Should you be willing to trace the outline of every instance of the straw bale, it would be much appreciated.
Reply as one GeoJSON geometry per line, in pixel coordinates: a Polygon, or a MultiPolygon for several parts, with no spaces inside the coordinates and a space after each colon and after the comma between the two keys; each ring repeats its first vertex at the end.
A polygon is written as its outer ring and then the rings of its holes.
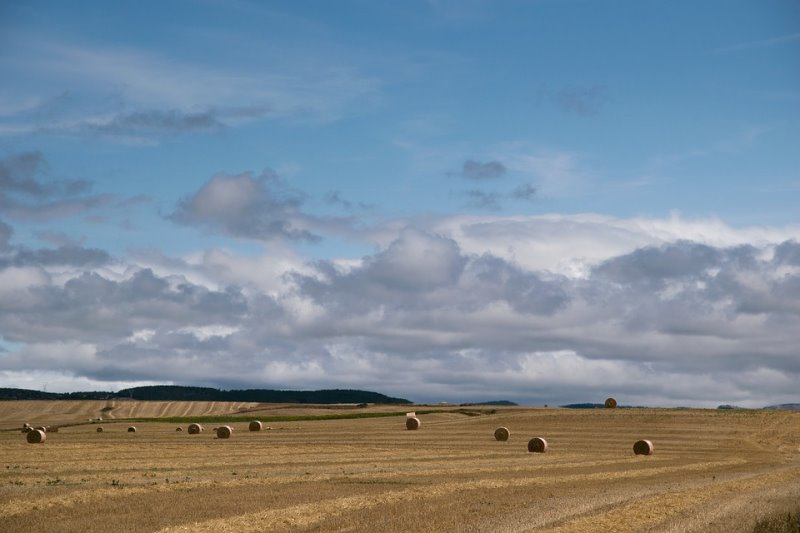
{"type": "Polygon", "coordinates": [[[262,422],[256,420],[249,422],[249,431],[254,432],[262,431],[263,427],[263,426],[262,422]]]}
{"type": "Polygon", "coordinates": [[[633,450],[635,455],[650,455],[653,453],[654,447],[652,442],[648,440],[639,440],[634,443],[633,450]]]}
{"type": "Polygon", "coordinates": [[[127,432],[131,433],[135,433],[137,430],[138,429],[134,426],[130,426],[129,428],[128,426],[127,432]]]}
{"type": "Polygon", "coordinates": [[[46,438],[46,432],[39,429],[34,429],[27,433],[26,439],[28,443],[41,443],[45,442],[46,438]]]}
{"type": "Polygon", "coordinates": [[[406,420],[406,426],[407,430],[417,430],[421,427],[421,422],[419,418],[415,417],[408,417],[406,420]]]}
{"type": "Polygon", "coordinates": [[[497,441],[507,441],[510,436],[510,430],[506,427],[499,427],[494,431],[494,436],[497,441]]]}
{"type": "Polygon", "coordinates": [[[606,408],[616,408],[617,406],[617,400],[612,397],[610,397],[606,399],[604,404],[606,408]]]}
{"type": "Polygon", "coordinates": [[[543,438],[537,437],[533,437],[528,443],[528,451],[532,453],[545,453],[548,447],[547,441],[543,438]]]}
{"type": "Polygon", "coordinates": [[[233,428],[229,426],[221,426],[216,429],[217,438],[223,439],[227,439],[231,437],[233,430],[233,428]]]}
{"type": "Polygon", "coordinates": [[[193,435],[202,433],[204,430],[203,426],[197,423],[193,423],[188,426],[188,433],[193,435]]]}

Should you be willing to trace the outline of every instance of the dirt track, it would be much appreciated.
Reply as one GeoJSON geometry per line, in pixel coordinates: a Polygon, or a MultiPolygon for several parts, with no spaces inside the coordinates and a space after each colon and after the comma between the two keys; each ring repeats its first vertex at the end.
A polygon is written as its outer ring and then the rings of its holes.
{"type": "Polygon", "coordinates": [[[758,517],[773,511],[795,510],[800,497],[800,413],[696,410],[542,410],[514,408],[476,417],[455,412],[426,415],[420,431],[405,431],[403,417],[351,420],[270,423],[272,430],[250,434],[245,421],[235,424],[231,440],[215,439],[210,431],[195,436],[175,432],[175,424],[137,424],[138,433],[125,433],[126,423],[105,423],[105,433],[97,434],[93,425],[69,427],[49,435],[45,445],[28,445],[20,432],[0,432],[0,523],[10,531],[40,527],[74,531],[212,531],[749,531],[758,517]],[[654,456],[634,456],[630,447],[639,438],[650,438],[655,444],[654,456]],[[528,438],[544,435],[551,446],[545,455],[526,452],[528,438]],[[494,441],[493,430],[502,424],[512,431],[509,442],[494,441]]]}

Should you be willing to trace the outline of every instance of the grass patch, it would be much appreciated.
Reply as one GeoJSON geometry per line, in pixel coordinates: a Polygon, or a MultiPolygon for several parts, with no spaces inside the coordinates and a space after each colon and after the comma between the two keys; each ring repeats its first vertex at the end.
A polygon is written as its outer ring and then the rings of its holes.
{"type": "MultiPolygon", "coordinates": [[[[381,413],[344,413],[332,415],[296,415],[274,416],[261,416],[257,417],[238,415],[186,416],[169,416],[158,418],[118,418],[114,421],[125,422],[163,422],[173,424],[197,423],[216,424],[224,422],[244,422],[257,418],[262,422],[301,422],[313,420],[346,420],[362,418],[383,418],[393,416],[407,416],[402,412],[385,412],[381,413]]],[[[428,415],[438,413],[455,412],[438,409],[426,411],[416,411],[420,415],[428,415]]]]}
{"type": "Polygon", "coordinates": [[[406,486],[415,484],[414,482],[405,480],[392,480],[370,479],[334,479],[329,482],[333,484],[358,485],[402,485],[406,486]]]}
{"type": "MultiPolygon", "coordinates": [[[[209,424],[231,422],[244,422],[255,418],[264,423],[331,420],[359,419],[393,417],[405,417],[405,412],[373,412],[367,413],[355,412],[350,413],[319,415],[306,415],[262,416],[255,417],[238,414],[178,417],[130,418],[120,418],[113,421],[126,422],[138,422],[142,423],[155,422],[183,424],[188,423],[205,423],[209,424]]],[[[482,410],[467,409],[449,410],[416,410],[417,415],[423,415],[443,413],[456,413],[468,416],[477,416],[496,413],[496,409],[482,410]]]]}
{"type": "Polygon", "coordinates": [[[800,511],[793,513],[788,512],[782,513],[778,513],[762,519],[757,522],[753,529],[753,533],[800,533],[800,511]]]}

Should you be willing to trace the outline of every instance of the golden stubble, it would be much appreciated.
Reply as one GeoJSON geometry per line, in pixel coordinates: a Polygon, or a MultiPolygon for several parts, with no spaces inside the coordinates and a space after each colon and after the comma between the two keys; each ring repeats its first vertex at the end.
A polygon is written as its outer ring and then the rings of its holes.
{"type": "MultiPolygon", "coordinates": [[[[424,415],[419,431],[406,431],[404,417],[326,421],[270,423],[271,430],[248,432],[249,417],[235,424],[231,439],[216,439],[209,427],[199,436],[175,431],[175,423],[137,423],[138,433],[128,435],[126,421],[104,423],[105,433],[96,433],[92,423],[64,428],[41,444],[27,444],[19,431],[0,432],[0,522],[9,530],[57,524],[70,531],[101,531],[111,523],[119,531],[529,531],[668,531],[743,530],[761,513],[800,492],[800,417],[798,413],[635,409],[585,411],[508,408],[474,417],[452,412],[424,415]],[[641,437],[654,441],[656,452],[650,457],[633,456],[632,444],[641,437]],[[545,454],[528,454],[527,441],[533,436],[547,437],[549,448],[545,454]],[[495,441],[494,430],[501,425],[512,430],[507,442],[495,441]]],[[[170,412],[170,407],[151,405],[146,409],[170,412]]]]}

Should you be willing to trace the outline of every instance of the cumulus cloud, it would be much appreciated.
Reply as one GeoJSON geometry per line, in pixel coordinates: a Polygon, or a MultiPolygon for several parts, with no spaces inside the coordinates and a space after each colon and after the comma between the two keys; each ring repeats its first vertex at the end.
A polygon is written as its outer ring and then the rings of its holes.
{"type": "Polygon", "coordinates": [[[342,207],[347,210],[354,210],[355,208],[364,209],[370,209],[375,206],[362,202],[353,202],[343,197],[340,191],[336,190],[332,191],[328,191],[324,196],[324,200],[327,204],[342,207]]]}
{"type": "MultiPolygon", "coordinates": [[[[461,401],[504,398],[527,403],[563,403],[601,400],[612,393],[627,404],[715,406],[722,403],[756,406],[795,400],[800,368],[796,350],[800,319],[800,228],[730,228],[713,221],[621,219],[585,215],[541,217],[454,217],[389,227],[377,251],[362,257],[310,262],[296,256],[241,257],[230,251],[214,250],[183,259],[143,254],[114,269],[90,264],[69,274],[55,276],[48,256],[33,254],[22,264],[0,264],[0,336],[21,346],[2,354],[4,368],[14,372],[68,372],[94,382],[153,381],[244,387],[354,387],[372,389],[421,401],[461,401]],[[152,270],[133,264],[133,260],[154,265],[152,270]]],[[[206,205],[198,198],[197,210],[215,216],[246,204],[236,186],[221,203],[206,205]]]]}
{"type": "Polygon", "coordinates": [[[17,299],[0,301],[0,330],[6,339],[29,343],[55,341],[86,343],[126,339],[139,330],[219,324],[231,325],[245,313],[247,303],[239,290],[234,287],[221,291],[215,291],[189,283],[180,278],[171,279],[157,276],[149,269],[135,271],[129,278],[117,281],[94,272],[85,271],[58,285],[45,277],[29,284],[27,289],[17,299]]]}
{"type": "Polygon", "coordinates": [[[502,177],[506,172],[506,168],[502,163],[498,161],[480,162],[472,160],[468,160],[464,162],[462,170],[462,177],[469,180],[492,180],[502,177]]]}
{"type": "Polygon", "coordinates": [[[273,172],[266,171],[256,177],[250,172],[236,175],[218,174],[209,179],[200,189],[191,196],[182,200],[169,218],[180,224],[201,226],[222,232],[231,236],[266,241],[278,238],[311,241],[319,240],[319,236],[308,230],[309,217],[300,210],[305,199],[303,195],[284,186],[273,172]]]}
{"type": "Polygon", "coordinates": [[[530,201],[536,197],[537,191],[536,187],[530,184],[522,184],[515,188],[510,194],[511,198],[519,200],[523,200],[530,201]]]}
{"type": "Polygon", "coordinates": [[[7,224],[0,220],[0,250],[2,250],[8,246],[11,237],[13,233],[13,228],[7,224]]]}
{"type": "Polygon", "coordinates": [[[48,266],[56,265],[90,267],[99,266],[109,262],[112,258],[106,251],[98,249],[90,249],[72,245],[67,245],[52,249],[42,249],[32,250],[24,248],[18,248],[7,259],[0,258],[0,268],[7,265],[23,266],[27,265],[48,266]]]}
{"type": "Polygon", "coordinates": [[[43,180],[39,177],[45,172],[46,162],[41,152],[22,152],[0,159],[0,211],[10,218],[25,220],[43,220],[64,217],[84,212],[94,208],[110,205],[114,198],[110,195],[96,195],[88,194],[91,188],[91,183],[85,180],[43,180]]]}

